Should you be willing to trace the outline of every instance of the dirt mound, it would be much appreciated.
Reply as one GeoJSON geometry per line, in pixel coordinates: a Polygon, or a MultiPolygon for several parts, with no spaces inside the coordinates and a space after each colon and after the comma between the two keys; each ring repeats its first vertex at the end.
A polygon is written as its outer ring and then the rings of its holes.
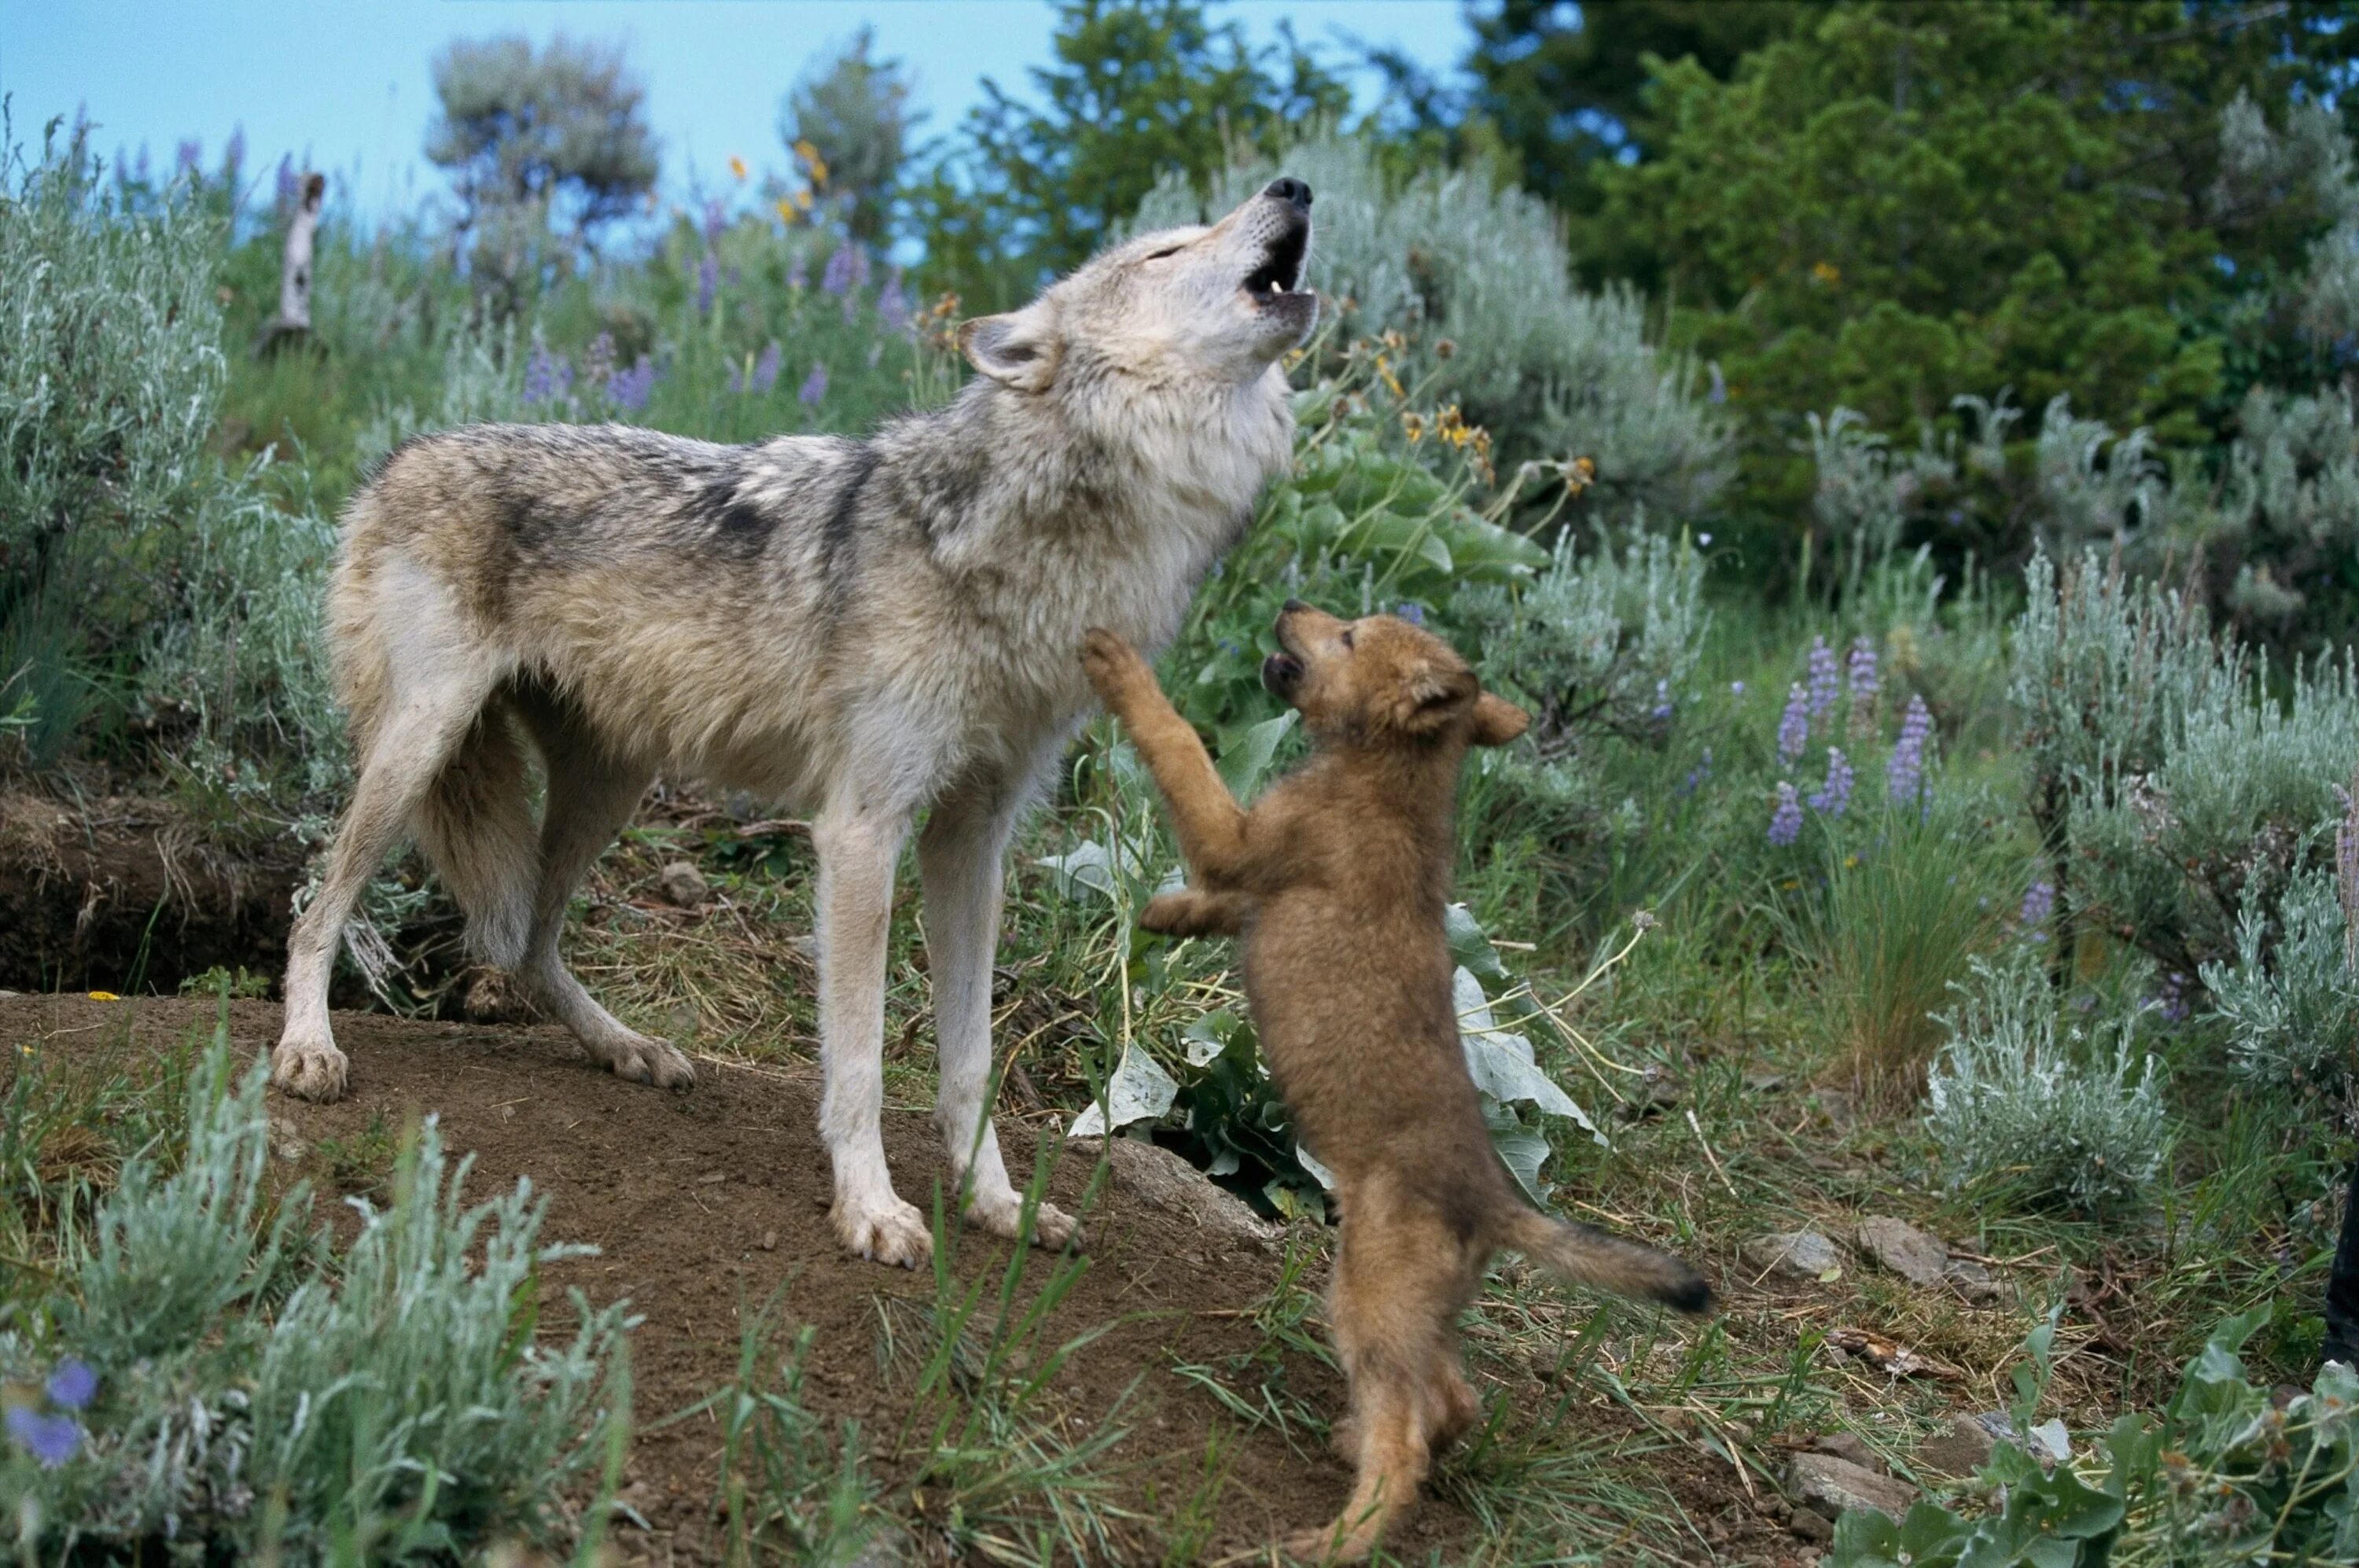
{"type": "Polygon", "coordinates": [[[58,986],[130,991],[221,967],[274,974],[282,962],[294,891],[300,881],[304,856],[296,844],[223,846],[168,803],[130,796],[108,796],[69,806],[35,794],[0,791],[0,988],[36,990],[58,986]]]}
{"type": "MultiPolygon", "coordinates": [[[[702,1064],[694,1092],[672,1094],[622,1083],[588,1062],[560,1030],[425,1023],[345,1013],[335,1027],[353,1064],[352,1097],[330,1107],[272,1097],[273,1116],[290,1124],[297,1168],[333,1192],[321,1139],[350,1147],[423,1112],[439,1113],[448,1146],[476,1155],[469,1192],[479,1199],[526,1177],[551,1199],[546,1238],[595,1244],[600,1257],[553,1266],[551,1284],[581,1287],[596,1301],[626,1296],[645,1318],[631,1348],[638,1425],[625,1490],[655,1529],[625,1530],[617,1542],[635,1561],[710,1562],[719,1545],[710,1522],[723,1434],[710,1413],[660,1426],[735,1375],[742,1322],[783,1284],[786,1319],[815,1329],[803,1398],[825,1417],[855,1419],[896,1512],[923,1525],[929,1500],[907,1495],[911,1462],[897,1447],[910,1396],[879,1367],[879,1324],[934,1298],[931,1279],[842,1258],[830,1232],[828,1164],[816,1138],[816,1070],[702,1064]]],[[[1231,1463],[1190,1557],[1210,1562],[1331,1519],[1348,1491],[1348,1470],[1298,1428],[1291,1442],[1266,1425],[1249,1425],[1175,1366],[1225,1367],[1268,1349],[1256,1319],[1283,1265],[1270,1248],[1209,1237],[1200,1224],[1114,1187],[1084,1212],[1090,1266],[1049,1323],[1046,1345],[1103,1330],[1075,1355],[1055,1390],[1078,1436],[1112,1412],[1127,1433],[1102,1468],[1117,1508],[1135,1515],[1136,1539],[1117,1541],[1116,1562],[1163,1557],[1174,1512],[1206,1492],[1206,1448],[1217,1432],[1231,1463]]],[[[1628,1482],[1656,1489],[1702,1534],[1647,1545],[1676,1560],[1744,1562],[1790,1561],[1795,1542],[1756,1516],[1729,1471],[1644,1432],[1622,1411],[1584,1404],[1580,1419],[1640,1439],[1628,1482]]],[[[0,996],[0,1040],[40,1042],[45,1052],[163,1048],[212,1024],[212,1001],[0,996]]],[[[1402,1560],[1456,1559],[1476,1547],[1477,1523],[1443,1486],[1390,1543],[1402,1560]]],[[[885,1138],[902,1193],[923,1203],[946,1170],[929,1121],[919,1112],[887,1111],[885,1138]]],[[[1283,1395],[1331,1417],[1341,1412],[1342,1379],[1315,1357],[1289,1352],[1272,1371],[1283,1395]]],[[[234,1002],[230,1023],[241,1048],[266,1051],[280,1022],[276,1004],[234,1002]]],[[[965,1231],[953,1261],[959,1279],[998,1278],[1007,1244],[965,1231]]],[[[1051,1196],[1079,1213],[1093,1166],[1079,1149],[1066,1151],[1052,1176],[1051,1196]]],[[[1551,1395],[1493,1379],[1485,1394],[1516,1410],[1547,1409],[1551,1395]]],[[[1006,1124],[1011,1165],[1028,1169],[1028,1139],[1006,1124]]],[[[1606,1528],[1588,1548],[1622,1554],[1606,1528]]],[[[1234,1388],[1247,1405],[1263,1390],[1234,1388]]]]}

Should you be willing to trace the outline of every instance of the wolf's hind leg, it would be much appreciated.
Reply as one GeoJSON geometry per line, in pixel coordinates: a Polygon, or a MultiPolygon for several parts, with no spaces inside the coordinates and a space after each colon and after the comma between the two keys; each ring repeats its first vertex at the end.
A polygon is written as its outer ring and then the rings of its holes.
{"type": "Polygon", "coordinates": [[[881,1138],[883,1011],[888,931],[897,862],[908,828],[908,814],[903,810],[831,802],[813,821],[812,836],[819,861],[817,897],[820,1012],[823,1076],[821,1132],[832,1158],[835,1195],[831,1218],[845,1249],[882,1263],[915,1268],[931,1256],[931,1232],[924,1214],[894,1192],[881,1138]]]}
{"type": "Polygon", "coordinates": [[[466,942],[473,956],[502,970],[516,971],[523,962],[530,932],[540,860],[524,760],[502,702],[494,703],[472,725],[422,800],[415,819],[419,845],[466,916],[466,942]]]}
{"type": "Polygon", "coordinates": [[[277,1087],[308,1100],[334,1100],[345,1091],[348,1063],[333,1040],[328,1008],[328,985],[344,926],[368,881],[383,863],[473,724],[490,691],[494,671],[451,670],[414,673],[397,693],[363,760],[350,806],[336,835],[321,887],[289,934],[282,1035],[272,1053],[272,1079],[277,1087]]]}
{"type": "Polygon", "coordinates": [[[628,818],[649,781],[644,769],[618,763],[569,721],[544,712],[534,714],[534,730],[547,766],[548,787],[531,931],[518,975],[534,1003],[573,1033],[586,1053],[627,1081],[670,1088],[692,1085],[695,1071],[685,1056],[669,1043],[632,1031],[598,1003],[566,968],[560,954],[560,942],[571,892],[628,818]]]}
{"type": "MultiPolygon", "coordinates": [[[[967,1216],[994,1234],[1015,1239],[1021,1227],[1021,1198],[1009,1179],[990,1116],[992,975],[1001,916],[1005,851],[1015,813],[1016,797],[998,789],[978,788],[937,803],[918,846],[935,1010],[939,1078],[935,1122],[945,1139],[954,1179],[966,1191],[967,1216]]],[[[1045,1201],[1036,1210],[1032,1239],[1039,1245],[1060,1247],[1074,1238],[1075,1222],[1045,1201]]]]}

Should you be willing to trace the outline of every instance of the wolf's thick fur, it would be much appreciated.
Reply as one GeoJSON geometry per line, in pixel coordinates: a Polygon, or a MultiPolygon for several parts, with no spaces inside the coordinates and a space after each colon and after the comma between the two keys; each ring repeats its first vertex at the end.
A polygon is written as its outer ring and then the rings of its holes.
{"type": "MultiPolygon", "coordinates": [[[[1309,238],[1309,189],[1284,180],[1209,228],[1142,235],[1098,257],[1020,311],[968,323],[961,343],[981,374],[949,407],[890,423],[872,439],[788,438],[733,448],[617,427],[491,426],[410,441],[352,502],[328,610],[339,689],[350,711],[360,776],[320,892],[293,931],[275,1082],[307,1098],[339,1096],[348,1070],[331,1036],[326,982],[354,897],[407,827],[467,911],[472,941],[618,1075],[669,1087],[692,1082],[687,1058],[607,1014],[559,961],[558,938],[570,895],[659,770],[750,790],[814,817],[825,1139],[835,1168],[834,1225],[848,1249],[912,1267],[930,1250],[927,1221],[893,1192],[878,1129],[886,943],[896,861],[919,809],[932,807],[919,841],[941,1072],[937,1119],[978,1221],[1012,1236],[1020,1210],[987,1115],[990,996],[1005,848],[1016,811],[1042,783],[1091,695],[1071,651],[1093,623],[1156,647],[1172,637],[1199,580],[1245,527],[1262,485],[1289,462],[1292,425],[1278,359],[1309,333],[1317,303],[1296,287],[1309,238]],[[548,804],[536,823],[528,804],[524,743],[544,761],[548,804]]],[[[1036,1235],[1062,1244],[1072,1222],[1044,1205],[1036,1235]]]]}
{"type": "Polygon", "coordinates": [[[1141,656],[1111,630],[1090,632],[1082,662],[1165,793],[1192,882],[1149,903],[1140,923],[1176,935],[1243,934],[1245,986],[1266,1059],[1305,1144],[1335,1173],[1343,1221],[1328,1312],[1350,1385],[1352,1413],[1337,1442],[1356,1463],[1355,1490],[1335,1525],[1288,1543],[1299,1556],[1354,1561],[1368,1555],[1391,1518],[1413,1500],[1433,1447],[1460,1434],[1479,1413],[1456,1356],[1455,1326],[1494,1251],[1513,1247],[1568,1279],[1700,1312],[1712,1301],[1705,1281],[1673,1257],[1533,1210],[1493,1151],[1460,1040],[1445,922],[1457,779],[1469,745],[1501,745],[1523,733],[1526,714],[1481,689],[1466,664],[1440,640],[1390,615],[1349,624],[1291,603],[1277,626],[1282,649],[1265,665],[1265,681],[1302,713],[1315,755],[1245,811],[1229,795],[1193,730],[1170,706],[1141,656]]]}

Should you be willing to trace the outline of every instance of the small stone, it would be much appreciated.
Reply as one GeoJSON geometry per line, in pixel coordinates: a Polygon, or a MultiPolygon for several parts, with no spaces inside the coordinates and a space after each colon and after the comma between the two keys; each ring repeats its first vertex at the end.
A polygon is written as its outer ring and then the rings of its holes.
{"type": "Polygon", "coordinates": [[[698,1185],[712,1185],[721,1183],[727,1179],[726,1172],[713,1171],[698,1177],[698,1185]]]}
{"type": "Polygon", "coordinates": [[[1788,1233],[1768,1233],[1743,1243],[1740,1257],[1756,1275],[1799,1282],[1820,1282],[1840,1272],[1842,1257],[1832,1240],[1814,1231],[1806,1230],[1788,1233]]]}
{"type": "Polygon", "coordinates": [[[765,1231],[759,1244],[764,1251],[776,1251],[777,1244],[777,1232],[773,1228],[765,1231]]]}
{"type": "Polygon", "coordinates": [[[659,875],[658,885],[665,898],[674,905],[686,909],[697,909],[711,898],[710,885],[696,866],[683,859],[665,865],[659,875]]]}
{"type": "Polygon", "coordinates": [[[1861,1222],[1858,1233],[1859,1246],[1886,1269],[1921,1287],[1941,1283],[1949,1265],[1948,1247],[1940,1240],[1898,1219],[1888,1216],[1872,1216],[1861,1222]]]}
{"type": "Polygon", "coordinates": [[[308,1152],[309,1145],[301,1137],[291,1121],[280,1116],[273,1116],[268,1119],[268,1147],[273,1156],[283,1161],[291,1163],[300,1161],[308,1152]]]}
{"type": "Polygon", "coordinates": [[[1904,1516],[1918,1494],[1916,1486],[1827,1454],[1798,1454],[1789,1462],[1787,1481],[1799,1504],[1796,1515],[1813,1510],[1832,1520],[1850,1508],[1879,1509],[1897,1521],[1904,1516]]]}
{"type": "Polygon", "coordinates": [[[1952,1476],[1970,1475],[1989,1460],[1995,1449],[1995,1436],[1974,1415],[1962,1413],[1954,1415],[1948,1429],[1919,1443],[1914,1454],[1917,1467],[1929,1473],[1952,1476]]]}
{"type": "Polygon", "coordinates": [[[1840,1432],[1820,1435],[1813,1443],[1813,1452],[1836,1457],[1878,1474],[1888,1474],[1888,1468],[1859,1435],[1852,1432],[1840,1432]]]}
{"type": "Polygon", "coordinates": [[[1795,1508],[1786,1521],[1789,1531],[1796,1536],[1817,1544],[1826,1544],[1832,1542],[1834,1526],[1832,1520],[1809,1508],[1795,1508]]]}
{"type": "Polygon", "coordinates": [[[2005,1287],[1981,1264],[1964,1259],[1951,1259],[1944,1270],[1944,1279],[1970,1303],[1983,1305],[1995,1303],[2005,1298],[2005,1287]]]}

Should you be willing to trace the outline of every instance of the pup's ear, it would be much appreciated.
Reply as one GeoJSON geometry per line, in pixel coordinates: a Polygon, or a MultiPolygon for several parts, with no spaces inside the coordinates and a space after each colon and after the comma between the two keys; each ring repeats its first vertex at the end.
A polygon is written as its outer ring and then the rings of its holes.
{"type": "Polygon", "coordinates": [[[1406,680],[1396,705],[1395,724],[1404,734],[1421,736],[1435,734],[1444,726],[1463,704],[1475,696],[1477,682],[1472,670],[1442,669],[1426,662],[1406,680]]]}
{"type": "Polygon", "coordinates": [[[1015,390],[1030,393],[1042,392],[1053,383],[1064,345],[1054,304],[1045,298],[1016,312],[978,318],[961,324],[957,341],[965,358],[982,374],[1015,390]]]}
{"type": "Polygon", "coordinates": [[[1473,744],[1485,746],[1503,746],[1524,734],[1529,724],[1529,715],[1523,710],[1492,693],[1484,692],[1476,701],[1471,739],[1473,744]]]}

